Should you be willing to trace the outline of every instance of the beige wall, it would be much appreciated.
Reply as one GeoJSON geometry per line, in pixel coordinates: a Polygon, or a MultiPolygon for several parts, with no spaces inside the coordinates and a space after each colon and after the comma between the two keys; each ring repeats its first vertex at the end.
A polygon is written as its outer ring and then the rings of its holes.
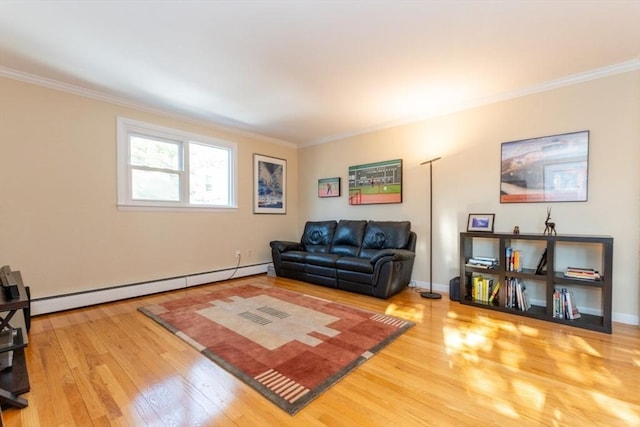
{"type": "Polygon", "coordinates": [[[420,285],[428,282],[429,197],[428,167],[419,163],[437,156],[444,157],[434,164],[434,286],[445,288],[450,278],[458,274],[458,232],[465,230],[468,212],[495,212],[497,231],[510,231],[517,223],[523,232],[542,232],[547,204],[500,204],[498,198],[500,144],[506,141],[590,129],[589,200],[584,203],[554,203],[552,214],[560,233],[605,234],[615,237],[613,319],[638,323],[639,306],[638,265],[640,202],[640,72],[636,71],[570,86],[399,127],[300,149],[193,123],[7,79],[0,78],[0,233],[0,262],[21,270],[37,298],[234,267],[234,249],[242,249],[244,265],[270,262],[269,241],[273,239],[298,240],[305,220],[334,218],[411,219],[419,240],[414,278],[420,285]],[[119,211],[116,206],[116,119],[117,115],[239,143],[239,209],[222,212],[119,211]],[[404,202],[392,205],[348,206],[347,197],[347,166],[397,158],[404,159],[404,202]],[[288,215],[253,215],[252,210],[252,154],[256,152],[288,159],[288,215]],[[317,179],[336,176],[343,178],[342,198],[317,198],[317,179]]]}
{"type": "Polygon", "coordinates": [[[614,237],[614,272],[613,303],[614,319],[637,324],[639,311],[638,260],[640,212],[640,72],[636,71],[582,83],[395,128],[301,149],[299,153],[300,227],[306,219],[355,218],[411,220],[419,241],[413,278],[420,284],[428,284],[429,196],[428,166],[419,166],[421,162],[439,156],[443,158],[433,164],[434,208],[434,286],[447,287],[449,279],[458,275],[458,232],[466,230],[467,215],[472,212],[496,214],[495,230],[508,233],[518,224],[523,232],[543,232],[547,206],[552,206],[552,217],[559,233],[609,235],[614,237]],[[583,203],[525,204],[499,204],[500,152],[502,142],[576,131],[590,130],[590,151],[588,201],[583,203]],[[316,195],[317,178],[340,176],[343,181],[343,194],[347,191],[347,166],[397,158],[404,159],[403,203],[392,205],[349,206],[347,197],[319,199],[316,195]]]}
{"type": "Polygon", "coordinates": [[[236,265],[235,250],[242,250],[243,265],[270,262],[269,240],[279,238],[296,238],[297,231],[289,225],[298,223],[296,177],[298,173],[296,149],[285,144],[274,144],[263,139],[240,136],[204,126],[17,81],[0,78],[0,236],[0,265],[8,264],[21,271],[36,298],[230,268],[236,265]],[[116,207],[116,116],[121,116],[208,136],[230,140],[238,143],[239,209],[211,212],[122,211],[116,207]],[[286,159],[288,168],[288,215],[253,215],[252,198],[252,153],[260,153],[286,159]]]}

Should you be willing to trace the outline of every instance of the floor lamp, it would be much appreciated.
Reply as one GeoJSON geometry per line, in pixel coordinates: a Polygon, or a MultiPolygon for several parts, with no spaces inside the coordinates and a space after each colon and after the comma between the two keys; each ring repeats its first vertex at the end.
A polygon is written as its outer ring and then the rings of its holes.
{"type": "Polygon", "coordinates": [[[421,163],[420,165],[429,164],[429,174],[430,192],[429,190],[430,200],[429,202],[430,210],[429,216],[430,220],[430,228],[429,251],[429,273],[430,279],[429,288],[429,292],[420,292],[421,297],[432,299],[441,299],[443,295],[433,292],[433,264],[432,260],[433,234],[433,184],[432,186],[433,180],[432,167],[433,163],[442,157],[438,157],[421,163]]]}

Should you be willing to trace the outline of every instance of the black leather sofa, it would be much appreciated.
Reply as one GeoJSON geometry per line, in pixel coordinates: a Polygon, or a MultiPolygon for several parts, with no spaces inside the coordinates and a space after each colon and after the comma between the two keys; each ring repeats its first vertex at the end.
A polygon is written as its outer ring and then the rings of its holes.
{"type": "Polygon", "coordinates": [[[342,220],[338,221],[323,221],[307,222],[300,242],[280,241],[270,242],[274,267],[277,276],[295,279],[328,287],[341,289],[382,298],[387,298],[403,290],[410,282],[415,257],[416,235],[411,229],[410,221],[386,221],[342,220]]]}

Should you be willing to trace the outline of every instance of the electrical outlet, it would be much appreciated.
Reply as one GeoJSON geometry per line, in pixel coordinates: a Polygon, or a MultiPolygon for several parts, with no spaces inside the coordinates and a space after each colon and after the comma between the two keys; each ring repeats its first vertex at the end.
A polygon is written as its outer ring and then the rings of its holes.
{"type": "Polygon", "coordinates": [[[237,249],[235,252],[235,257],[238,258],[241,256],[241,250],[237,249]]]}
{"type": "Polygon", "coordinates": [[[252,251],[250,250],[251,249],[247,250],[247,259],[251,259],[252,255],[252,251]]]}

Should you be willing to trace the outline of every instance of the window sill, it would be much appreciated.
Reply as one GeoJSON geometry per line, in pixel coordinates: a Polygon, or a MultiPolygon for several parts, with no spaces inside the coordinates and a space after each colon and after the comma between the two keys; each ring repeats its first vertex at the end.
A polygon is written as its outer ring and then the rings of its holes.
{"type": "Polygon", "coordinates": [[[238,207],[236,206],[225,207],[219,206],[174,206],[148,205],[126,204],[116,204],[119,211],[150,211],[181,212],[222,212],[237,211],[238,207]]]}

